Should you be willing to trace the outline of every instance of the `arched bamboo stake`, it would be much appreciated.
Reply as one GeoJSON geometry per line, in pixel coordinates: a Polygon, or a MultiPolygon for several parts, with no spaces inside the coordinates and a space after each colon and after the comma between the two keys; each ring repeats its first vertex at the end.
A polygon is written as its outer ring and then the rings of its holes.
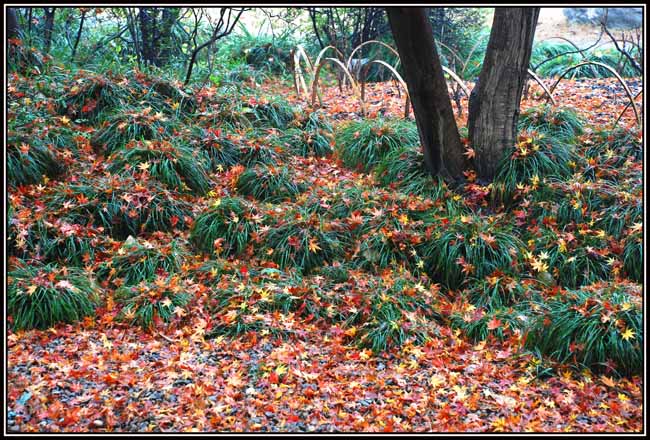
{"type": "MultiPolygon", "coordinates": [[[[334,50],[339,57],[339,58],[342,62],[344,60],[344,56],[342,52],[334,46],[330,45],[321,50],[317,56],[315,63],[315,66],[319,66],[322,58],[326,52],[330,49],[334,50]]],[[[342,93],[342,84],[341,80],[337,75],[337,80],[339,87],[339,89],[342,93]]]]}
{"type": "Polygon", "coordinates": [[[365,103],[365,76],[367,75],[369,68],[372,63],[380,64],[389,69],[393,76],[398,82],[404,90],[406,95],[404,114],[404,119],[408,118],[410,110],[410,97],[407,86],[405,82],[394,67],[382,60],[371,60],[364,66],[360,73],[361,93],[361,98],[365,103]]]}
{"type": "Polygon", "coordinates": [[[554,85],[550,89],[551,94],[555,89],[561,80],[565,77],[567,73],[580,67],[588,64],[600,66],[610,71],[616,77],[623,87],[629,99],[635,114],[637,124],[641,125],[640,117],[634,99],[630,90],[626,83],[616,70],[606,64],[592,61],[585,61],[571,67],[566,70],[557,80],[554,85]]]}
{"type": "Polygon", "coordinates": [[[462,80],[458,75],[450,69],[444,66],[442,66],[443,71],[449,74],[460,86],[468,98],[469,98],[470,94],[469,90],[462,80]]]}
{"type": "Polygon", "coordinates": [[[463,59],[458,55],[458,53],[451,48],[445,44],[441,42],[437,42],[436,40],[436,43],[440,45],[442,47],[446,48],[452,55],[455,58],[459,61],[459,65],[462,66],[464,63],[463,59]]]}
{"type": "MultiPolygon", "coordinates": [[[[304,59],[312,78],[311,82],[313,83],[314,67],[309,57],[301,45],[297,45],[294,54],[294,78],[295,86],[298,96],[300,96],[300,86],[302,86],[304,92],[303,97],[305,101],[309,101],[309,88],[308,88],[301,68],[300,67],[300,58],[304,59]]],[[[318,97],[320,105],[322,105],[322,98],[319,93],[318,97]]]]}
{"type": "MultiPolygon", "coordinates": [[[[632,102],[628,102],[624,108],[619,115],[615,122],[613,126],[614,129],[618,124],[626,110],[630,107],[631,103],[632,102]]],[[[642,88],[635,96],[634,99],[635,99],[643,92],[642,88]]]]}
{"type": "Polygon", "coordinates": [[[350,69],[351,61],[358,50],[367,45],[372,44],[378,44],[383,46],[390,50],[397,58],[398,62],[394,65],[396,69],[400,59],[399,54],[394,48],[387,44],[381,41],[375,40],[368,40],[358,45],[351,53],[346,63],[346,67],[348,70],[350,69]]]}
{"type": "Polygon", "coordinates": [[[528,69],[528,72],[531,76],[542,88],[546,94],[548,98],[547,100],[550,100],[553,105],[556,105],[556,102],[552,94],[546,86],[538,76],[530,69],[528,69]]]}
{"type": "Polygon", "coordinates": [[[316,67],[314,78],[312,85],[312,94],[311,103],[312,107],[315,107],[315,103],[318,92],[318,84],[319,80],[320,72],[326,61],[332,62],[344,72],[348,79],[349,79],[354,91],[358,97],[360,102],[361,110],[361,115],[365,114],[365,107],[364,102],[361,96],[358,86],[356,82],[348,70],[343,63],[339,60],[335,58],[328,58],[323,59],[316,67]]]}

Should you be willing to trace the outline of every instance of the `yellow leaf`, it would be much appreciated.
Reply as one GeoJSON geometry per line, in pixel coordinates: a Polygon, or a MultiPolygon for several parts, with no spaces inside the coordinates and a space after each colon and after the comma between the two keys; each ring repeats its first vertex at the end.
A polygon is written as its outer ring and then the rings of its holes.
{"type": "Polygon", "coordinates": [[[622,333],[622,337],[624,340],[633,339],[634,339],[635,333],[632,329],[628,328],[622,333]]]}

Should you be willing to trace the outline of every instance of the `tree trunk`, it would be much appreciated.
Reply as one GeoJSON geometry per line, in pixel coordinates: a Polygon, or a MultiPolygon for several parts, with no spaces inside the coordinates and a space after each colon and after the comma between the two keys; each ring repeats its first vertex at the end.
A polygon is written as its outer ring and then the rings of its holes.
{"type": "Polygon", "coordinates": [[[536,25],[540,8],[496,8],[493,23],[485,57],[478,81],[471,93],[469,104],[469,113],[468,126],[470,143],[475,151],[475,161],[478,177],[485,181],[490,181],[494,178],[497,168],[505,153],[516,141],[520,102],[531,54],[536,25]]]}
{"type": "MultiPolygon", "coordinates": [[[[143,61],[147,64],[156,64],[156,55],[154,45],[154,39],[155,25],[153,21],[152,12],[150,8],[139,8],[139,19],[141,38],[141,48],[143,61]]],[[[155,15],[155,10],[153,12],[155,15]]]]}
{"type": "Polygon", "coordinates": [[[74,63],[74,60],[80,39],[82,32],[85,18],[87,10],[83,9],[78,30],[72,51],[70,61],[74,63]]]}
{"type": "Polygon", "coordinates": [[[464,166],[463,150],[448,93],[447,85],[434,42],[433,33],[426,8],[412,8],[387,8],[388,17],[404,71],[404,78],[407,84],[423,149],[425,164],[428,170],[434,175],[439,174],[447,179],[459,180],[463,178],[462,174],[464,166]]]}
{"type": "Polygon", "coordinates": [[[19,38],[19,33],[20,27],[18,23],[16,12],[15,8],[6,8],[7,14],[7,39],[15,38],[19,38]]]}
{"type": "Polygon", "coordinates": [[[50,51],[54,24],[55,13],[57,8],[43,8],[45,17],[44,32],[44,50],[46,53],[50,51]]]}

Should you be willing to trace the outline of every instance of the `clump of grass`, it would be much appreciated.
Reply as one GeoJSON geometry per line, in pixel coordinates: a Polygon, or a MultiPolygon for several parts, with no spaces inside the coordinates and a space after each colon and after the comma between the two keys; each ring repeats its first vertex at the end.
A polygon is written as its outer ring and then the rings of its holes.
{"type": "Polygon", "coordinates": [[[222,133],[221,129],[203,128],[198,128],[195,132],[195,137],[194,144],[207,155],[210,163],[210,167],[212,171],[222,171],[227,168],[240,162],[243,152],[238,143],[228,134],[222,133]]]}
{"type": "Polygon", "coordinates": [[[233,197],[228,197],[215,201],[210,208],[196,217],[190,233],[191,240],[197,248],[203,252],[214,255],[234,255],[243,252],[249,242],[253,233],[257,230],[262,218],[245,200],[233,197]]]}
{"type": "Polygon", "coordinates": [[[541,227],[536,237],[531,240],[535,247],[535,251],[526,253],[526,259],[533,273],[550,272],[557,284],[571,288],[575,288],[601,280],[607,280],[613,277],[615,267],[607,235],[603,230],[589,228],[589,224],[570,224],[561,232],[548,227],[541,227]]]}
{"type": "Polygon", "coordinates": [[[623,256],[623,261],[625,273],[633,280],[642,284],[643,280],[644,269],[643,262],[643,224],[640,222],[634,224],[628,231],[625,241],[623,256]]]}
{"type": "Polygon", "coordinates": [[[264,128],[269,128],[286,129],[290,123],[295,119],[296,115],[294,108],[286,102],[280,100],[272,101],[263,100],[258,102],[254,97],[249,103],[251,111],[245,112],[246,116],[250,119],[254,126],[264,128]]]}
{"type": "Polygon", "coordinates": [[[458,218],[452,219],[446,227],[433,235],[431,239],[425,241],[422,246],[422,251],[427,260],[427,272],[434,279],[439,280],[452,290],[461,286],[470,276],[481,279],[496,271],[509,272],[519,264],[518,256],[525,247],[509,225],[502,224],[498,218],[484,218],[473,215],[462,215],[458,218]]]}
{"type": "Polygon", "coordinates": [[[65,92],[61,100],[60,113],[64,113],[74,119],[81,118],[96,122],[100,117],[102,113],[109,112],[120,109],[125,104],[129,97],[129,93],[120,85],[111,79],[103,75],[88,74],[88,72],[80,72],[73,83],[65,86],[65,92]]]}
{"type": "Polygon", "coordinates": [[[161,112],[153,112],[152,106],[144,108],[138,108],[121,112],[110,117],[94,135],[91,139],[92,146],[97,150],[109,155],[113,153],[116,149],[125,145],[132,140],[160,140],[173,134],[168,123],[169,119],[161,112]]]}
{"type": "Polygon", "coordinates": [[[296,195],[303,191],[302,186],[294,182],[288,168],[283,166],[277,167],[270,165],[257,165],[259,166],[247,169],[240,174],[237,183],[237,188],[240,193],[246,195],[251,196],[258,200],[270,202],[279,202],[287,199],[291,199],[296,195]]]}
{"type": "Polygon", "coordinates": [[[170,276],[158,276],[151,282],[143,281],[136,285],[124,286],[116,290],[115,295],[116,302],[122,306],[119,316],[121,320],[152,330],[159,321],[167,323],[175,318],[179,319],[187,314],[186,308],[192,297],[190,287],[176,275],[170,276]]]}
{"type": "Polygon", "coordinates": [[[81,180],[77,183],[68,183],[57,186],[51,193],[46,195],[45,200],[50,212],[71,223],[86,224],[91,220],[95,227],[101,228],[115,238],[124,239],[130,235],[136,236],[142,233],[160,231],[171,231],[175,228],[184,228],[191,215],[191,205],[178,193],[166,189],[158,182],[141,175],[138,179],[128,175],[110,175],[81,180]]]}
{"type": "Polygon", "coordinates": [[[566,107],[559,107],[548,104],[544,104],[539,106],[529,108],[523,111],[518,120],[520,129],[528,132],[533,131],[542,133],[553,141],[563,141],[567,142],[583,133],[583,121],[574,110],[566,107]]]}
{"type": "Polygon", "coordinates": [[[278,164],[280,158],[282,157],[284,152],[282,148],[277,146],[273,147],[272,146],[267,135],[263,135],[259,130],[251,130],[246,133],[246,137],[242,141],[239,146],[241,153],[240,163],[245,166],[249,167],[261,164],[264,165],[274,165],[278,164]]]}
{"type": "Polygon", "coordinates": [[[336,142],[338,154],[345,166],[368,172],[388,153],[401,147],[414,146],[419,143],[419,136],[415,125],[412,121],[381,119],[357,121],[347,124],[336,133],[336,142]]]}
{"type": "Polygon", "coordinates": [[[643,366],[643,319],[639,286],[631,285],[598,283],[575,291],[567,291],[536,305],[542,311],[531,328],[526,339],[526,347],[536,349],[541,353],[564,363],[570,363],[582,368],[587,367],[599,372],[613,369],[619,373],[625,375],[641,373],[643,366]]]}
{"type": "Polygon", "coordinates": [[[402,278],[382,281],[363,292],[357,300],[360,303],[353,308],[345,323],[348,328],[346,334],[352,334],[362,347],[369,347],[376,353],[383,352],[391,348],[401,346],[410,341],[422,344],[434,334],[433,319],[439,317],[435,312],[435,299],[432,291],[421,284],[402,278]]]}
{"type": "Polygon", "coordinates": [[[312,156],[322,157],[330,155],[333,151],[334,139],[333,129],[329,120],[323,112],[319,111],[310,112],[303,120],[295,121],[299,124],[299,128],[292,130],[288,130],[282,140],[290,145],[292,149],[295,153],[305,157],[312,156]]]}
{"type": "Polygon", "coordinates": [[[293,266],[300,269],[305,273],[326,263],[331,263],[343,257],[348,239],[347,233],[336,225],[313,213],[297,211],[299,212],[290,212],[268,232],[266,239],[266,254],[270,253],[271,258],[282,268],[293,266]]]}
{"type": "Polygon", "coordinates": [[[420,148],[408,147],[401,147],[387,153],[378,164],[375,170],[375,175],[379,183],[407,194],[413,194],[427,197],[438,198],[442,196],[446,190],[444,183],[441,179],[437,179],[433,178],[424,165],[424,159],[423,154],[420,148]]]}
{"type": "Polygon", "coordinates": [[[36,266],[23,262],[19,267],[9,272],[7,281],[7,311],[12,320],[14,329],[46,329],[58,323],[71,323],[82,319],[87,316],[93,316],[99,301],[99,290],[95,282],[82,270],[72,267],[60,267],[56,265],[36,266]]]}
{"type": "Polygon", "coordinates": [[[450,317],[450,324],[452,328],[458,328],[469,338],[474,341],[482,341],[491,338],[495,338],[499,340],[505,340],[511,337],[517,332],[520,334],[528,327],[530,319],[529,313],[521,307],[496,308],[494,309],[474,308],[473,306],[461,313],[459,312],[453,313],[450,317]]]}
{"type": "Polygon", "coordinates": [[[572,154],[570,147],[566,143],[550,139],[542,133],[534,132],[520,133],[517,145],[504,157],[499,166],[493,184],[493,197],[507,204],[511,203],[517,191],[527,186],[536,186],[546,176],[562,177],[569,175],[570,171],[569,165],[572,154]]]}
{"type": "Polygon", "coordinates": [[[16,186],[32,184],[41,182],[44,176],[50,177],[56,177],[64,171],[64,168],[52,150],[42,143],[30,141],[21,137],[8,138],[7,149],[7,181],[10,186],[16,186]]]}
{"type": "Polygon", "coordinates": [[[172,274],[180,271],[183,264],[188,255],[182,244],[176,239],[166,243],[158,241],[138,240],[130,236],[117,250],[111,259],[101,265],[98,271],[98,278],[110,280],[114,285],[133,285],[145,281],[149,281],[160,275],[167,274],[172,274]]]}
{"type": "Polygon", "coordinates": [[[200,195],[205,194],[210,188],[210,182],[203,164],[205,158],[199,150],[194,150],[184,145],[176,145],[166,141],[138,141],[127,143],[124,149],[119,149],[109,157],[110,164],[109,171],[114,172],[126,170],[136,172],[146,172],[152,177],[167,185],[170,189],[181,190],[188,188],[200,195]]]}

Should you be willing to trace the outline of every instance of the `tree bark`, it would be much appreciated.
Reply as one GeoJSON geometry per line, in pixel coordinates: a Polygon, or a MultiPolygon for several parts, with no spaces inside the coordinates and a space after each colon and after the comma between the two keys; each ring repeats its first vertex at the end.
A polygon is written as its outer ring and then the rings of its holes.
{"type": "Polygon", "coordinates": [[[79,26],[74,45],[72,50],[70,62],[74,62],[74,60],[80,39],[82,32],[85,18],[87,10],[86,12],[85,8],[82,12],[82,13],[79,26]]]}
{"type": "Polygon", "coordinates": [[[464,165],[463,149],[448,93],[447,85],[434,42],[433,33],[426,8],[412,8],[387,8],[388,17],[399,54],[413,108],[423,150],[426,168],[434,175],[441,174],[445,179],[462,180],[464,165]]]}
{"type": "Polygon", "coordinates": [[[491,181],[495,175],[499,164],[507,150],[513,146],[516,140],[520,103],[531,55],[534,36],[540,8],[496,8],[493,23],[485,57],[478,81],[470,95],[468,127],[470,143],[475,151],[475,161],[478,177],[484,181],[491,181]]]}

